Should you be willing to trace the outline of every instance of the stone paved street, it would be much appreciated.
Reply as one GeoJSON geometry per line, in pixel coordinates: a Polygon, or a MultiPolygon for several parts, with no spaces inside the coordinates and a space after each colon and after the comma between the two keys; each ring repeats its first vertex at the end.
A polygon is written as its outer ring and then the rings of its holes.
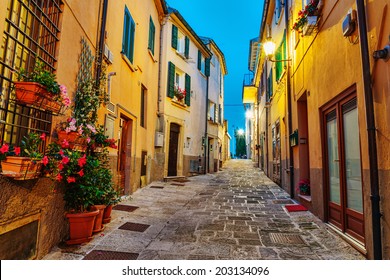
{"type": "Polygon", "coordinates": [[[248,160],[231,160],[219,173],[188,178],[188,182],[154,182],[133,194],[131,199],[122,201],[121,204],[140,207],[132,212],[114,210],[111,221],[102,233],[97,233],[92,241],[81,246],[58,246],[44,259],[82,259],[94,250],[119,252],[136,253],[135,258],[148,260],[153,259],[238,259],[242,260],[251,259],[364,259],[364,257],[344,241],[331,229],[308,211],[289,213],[283,205],[294,203],[285,192],[271,181],[248,160]],[[127,222],[150,225],[144,232],[138,232],[118,228],[127,222]]]}

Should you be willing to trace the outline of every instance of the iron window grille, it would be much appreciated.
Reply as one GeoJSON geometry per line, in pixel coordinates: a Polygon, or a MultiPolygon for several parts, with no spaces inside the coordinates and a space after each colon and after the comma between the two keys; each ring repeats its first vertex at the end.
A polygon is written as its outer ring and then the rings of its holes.
{"type": "Polygon", "coordinates": [[[55,71],[56,61],[56,51],[60,30],[59,26],[62,12],[61,7],[63,4],[61,0],[8,0],[7,7],[4,32],[2,36],[0,51],[0,144],[6,143],[15,144],[20,143],[22,137],[31,132],[44,133],[50,134],[51,130],[52,117],[51,113],[16,103],[14,93],[12,89],[12,81],[16,80],[16,74],[20,69],[24,69],[28,72],[32,70],[35,64],[37,57],[44,62],[46,69],[55,71]]]}

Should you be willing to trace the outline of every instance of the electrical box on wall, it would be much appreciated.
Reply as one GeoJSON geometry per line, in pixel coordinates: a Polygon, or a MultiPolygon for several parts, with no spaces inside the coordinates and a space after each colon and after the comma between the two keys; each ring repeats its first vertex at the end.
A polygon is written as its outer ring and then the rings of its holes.
{"type": "Polygon", "coordinates": [[[351,9],[349,11],[342,24],[343,34],[346,37],[348,37],[352,35],[356,28],[356,11],[351,9]]]}
{"type": "Polygon", "coordinates": [[[155,135],[155,147],[163,147],[164,138],[164,134],[161,132],[156,132],[155,135]]]}

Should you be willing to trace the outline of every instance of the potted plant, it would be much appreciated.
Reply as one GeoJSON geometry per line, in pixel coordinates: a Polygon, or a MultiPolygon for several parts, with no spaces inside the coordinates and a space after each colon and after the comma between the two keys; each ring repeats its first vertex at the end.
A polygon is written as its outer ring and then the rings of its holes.
{"type": "Polygon", "coordinates": [[[25,180],[37,178],[41,173],[41,168],[43,163],[46,162],[47,157],[44,157],[42,153],[39,150],[40,146],[47,136],[44,133],[40,135],[36,133],[32,132],[25,136],[24,136],[20,146],[21,147],[5,144],[4,143],[0,149],[0,156],[2,172],[1,174],[5,176],[10,177],[16,180],[25,180]]]}
{"type": "Polygon", "coordinates": [[[186,95],[186,91],[185,89],[181,89],[177,84],[175,84],[174,91],[174,96],[179,102],[183,102],[184,99],[186,95]]]}
{"type": "Polygon", "coordinates": [[[295,30],[304,35],[310,35],[314,29],[317,23],[318,17],[323,5],[321,0],[312,0],[307,4],[304,9],[299,11],[297,19],[295,23],[293,24],[292,29],[295,30]]]}
{"type": "Polygon", "coordinates": [[[32,72],[28,73],[23,69],[18,72],[17,81],[14,82],[15,93],[17,101],[24,104],[33,105],[42,109],[50,111],[55,113],[59,113],[62,107],[69,107],[70,103],[70,99],[68,95],[66,87],[57,83],[55,74],[52,73],[44,68],[44,64],[41,60],[37,59],[32,72]]]}
{"type": "Polygon", "coordinates": [[[104,132],[104,128],[103,126],[99,126],[95,131],[91,131],[90,142],[89,140],[89,145],[91,148],[92,152],[103,152],[105,148],[109,147],[115,149],[117,149],[116,140],[114,139],[110,139],[104,132]]]}
{"type": "Polygon", "coordinates": [[[298,189],[300,194],[303,195],[310,195],[310,181],[307,179],[301,179],[298,184],[298,189]]]}
{"type": "Polygon", "coordinates": [[[94,126],[89,124],[85,125],[81,124],[77,124],[76,118],[69,118],[64,122],[62,122],[57,125],[56,131],[57,137],[57,141],[63,148],[67,148],[74,149],[84,152],[87,147],[87,143],[90,142],[90,137],[91,133],[97,132],[94,126]]]}

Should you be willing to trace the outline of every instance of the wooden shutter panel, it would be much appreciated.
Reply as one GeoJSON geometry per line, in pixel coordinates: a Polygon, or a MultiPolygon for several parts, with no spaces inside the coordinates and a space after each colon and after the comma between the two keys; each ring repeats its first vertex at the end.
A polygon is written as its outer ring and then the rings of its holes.
{"type": "Polygon", "coordinates": [[[188,37],[186,35],[185,40],[185,56],[188,60],[189,56],[189,51],[190,41],[188,37]]]}
{"type": "Polygon", "coordinates": [[[168,67],[168,75],[167,92],[167,96],[171,98],[175,97],[174,96],[174,92],[175,78],[175,65],[171,62],[169,62],[168,67]]]}
{"type": "Polygon", "coordinates": [[[178,44],[178,28],[174,25],[172,25],[172,33],[171,44],[174,49],[177,50],[178,44]]]}
{"type": "Polygon", "coordinates": [[[122,48],[122,53],[124,53],[127,57],[128,55],[128,51],[129,33],[129,27],[130,21],[128,12],[127,8],[125,8],[124,19],[123,33],[122,48]]]}
{"type": "Polygon", "coordinates": [[[148,47],[149,49],[152,53],[154,55],[155,36],[155,27],[152,18],[150,17],[149,34],[149,40],[148,47]]]}
{"type": "Polygon", "coordinates": [[[210,62],[211,58],[206,58],[205,63],[205,74],[208,78],[210,75],[210,62]]]}
{"type": "Polygon", "coordinates": [[[130,18],[130,48],[129,59],[131,62],[132,64],[134,61],[134,52],[135,34],[135,23],[131,17],[130,18]]]}
{"type": "Polygon", "coordinates": [[[191,98],[191,77],[187,74],[185,74],[185,88],[186,92],[185,99],[185,104],[188,106],[190,106],[191,98]]]}
{"type": "Polygon", "coordinates": [[[198,70],[202,70],[201,69],[202,55],[200,50],[198,50],[198,57],[197,66],[198,70]]]}

